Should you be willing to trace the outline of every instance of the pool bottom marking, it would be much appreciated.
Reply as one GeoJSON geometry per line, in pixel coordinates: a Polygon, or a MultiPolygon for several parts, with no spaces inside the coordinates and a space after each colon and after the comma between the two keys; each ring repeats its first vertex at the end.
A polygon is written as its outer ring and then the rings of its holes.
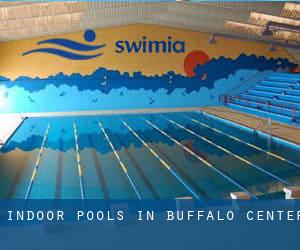
{"type": "Polygon", "coordinates": [[[120,166],[122,170],[126,176],[130,184],[138,198],[138,199],[142,199],[142,198],[138,190],[130,176],[129,177],[128,171],[125,165],[121,159],[118,153],[115,149],[115,148],[110,139],[104,128],[100,122],[98,121],[97,121],[100,129],[103,133],[107,141],[115,156],[118,161],[120,166]]]}
{"type": "Polygon", "coordinates": [[[74,132],[75,143],[76,151],[78,172],[80,187],[81,195],[81,199],[84,200],[85,198],[84,184],[83,179],[83,171],[81,161],[79,150],[78,137],[78,135],[76,123],[73,124],[74,132]]]}
{"type": "Polygon", "coordinates": [[[143,120],[147,123],[162,134],[164,135],[176,144],[182,148],[207,166],[214,170],[217,173],[229,181],[234,185],[245,192],[249,194],[252,198],[257,199],[257,197],[240,184],[236,181],[230,177],[222,171],[213,166],[213,165],[201,157],[184,145],[182,144],[174,138],[166,133],[166,132],[160,129],[155,125],[153,123],[146,119],[143,120]]]}
{"type": "Polygon", "coordinates": [[[221,130],[211,127],[195,119],[189,117],[185,115],[181,115],[184,116],[188,119],[196,123],[209,129],[213,130],[213,131],[226,136],[238,142],[246,145],[255,149],[271,156],[275,158],[285,162],[297,168],[300,168],[300,165],[283,157],[259,147],[251,143],[249,143],[237,137],[233,136],[221,131],[221,130]]]}
{"type": "MultiPolygon", "coordinates": [[[[184,167],[184,164],[180,167],[175,161],[171,159],[167,152],[166,153],[165,149],[161,148],[161,145],[158,145],[151,143],[151,147],[157,154],[161,156],[161,158],[164,158],[174,170],[180,176],[190,184],[189,186],[195,191],[196,191],[198,195],[202,198],[203,197],[202,203],[204,199],[205,200],[209,200],[210,198],[209,194],[200,187],[199,184],[196,183],[191,176],[186,173],[186,171],[189,171],[184,167]]],[[[147,141],[151,141],[150,137],[146,134],[143,133],[143,138],[147,141]]]]}
{"type": "Polygon", "coordinates": [[[173,124],[178,127],[193,135],[202,140],[215,147],[216,147],[226,153],[254,168],[260,171],[278,181],[286,185],[290,186],[291,184],[288,182],[269,172],[255,164],[238,155],[223,147],[202,136],[187,128],[186,128],[180,124],[179,124],[174,121],[170,119],[164,118],[166,119],[172,124],[173,124]]]}
{"type": "Polygon", "coordinates": [[[177,175],[177,174],[168,163],[165,162],[152,148],[138,135],[126,122],[122,120],[123,124],[127,127],[138,140],[151,152],[154,157],[158,159],[161,164],[180,182],[196,199],[200,199],[199,195],[190,187],[186,184],[182,178],[177,175]]]}
{"type": "MultiPolygon", "coordinates": [[[[133,165],[133,166],[139,174],[148,190],[151,192],[154,199],[160,199],[160,196],[157,191],[153,184],[149,179],[144,169],[137,160],[132,154],[129,149],[129,148],[124,147],[124,152],[133,165]]],[[[125,145],[126,144],[123,138],[117,134],[115,134],[115,136],[117,140],[121,145],[125,145]]]]}

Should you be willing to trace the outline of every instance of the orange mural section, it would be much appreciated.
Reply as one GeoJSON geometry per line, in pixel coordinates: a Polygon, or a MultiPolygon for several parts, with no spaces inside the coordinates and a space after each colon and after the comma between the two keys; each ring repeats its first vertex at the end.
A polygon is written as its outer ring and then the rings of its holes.
{"type": "MultiPolygon", "coordinates": [[[[209,44],[210,34],[155,25],[139,24],[118,27],[99,29],[95,30],[96,38],[87,40],[84,31],[76,33],[18,41],[7,42],[0,44],[0,75],[11,79],[15,79],[20,76],[38,77],[43,78],[62,72],[68,75],[75,73],[86,75],[90,74],[101,67],[131,74],[136,71],[140,71],[145,75],[150,76],[163,74],[169,71],[173,71],[182,75],[193,76],[193,70],[197,64],[201,65],[211,59],[216,58],[223,57],[235,59],[241,54],[263,56],[267,58],[286,58],[292,62],[296,61],[289,55],[285,49],[279,48],[275,51],[268,51],[269,45],[268,44],[217,37],[217,44],[209,44]],[[38,44],[41,40],[50,39],[58,39],[60,38],[67,39],[81,43],[85,43],[88,41],[90,45],[96,46],[100,44],[106,44],[101,50],[102,55],[88,60],[71,60],[44,53],[35,53],[23,55],[26,51],[34,50],[41,47],[47,49],[54,47],[50,44],[38,44]],[[128,51],[125,46],[132,46],[132,42],[141,46],[138,52],[128,51]],[[164,41],[167,48],[163,48],[164,45],[154,43],[164,41]],[[153,46],[161,46],[157,52],[153,46]],[[119,42],[119,48],[117,42],[119,42]]],[[[72,49],[66,48],[66,52],[72,52],[72,49]]],[[[92,54],[87,51],[87,55],[92,54]]]]}

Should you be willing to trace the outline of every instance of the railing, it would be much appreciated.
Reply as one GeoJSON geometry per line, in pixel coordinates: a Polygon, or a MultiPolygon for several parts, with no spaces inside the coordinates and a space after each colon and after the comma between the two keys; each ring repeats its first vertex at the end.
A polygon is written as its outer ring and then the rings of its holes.
{"type": "Polygon", "coordinates": [[[295,108],[293,108],[292,111],[292,122],[296,122],[297,124],[297,115],[296,117],[297,113],[297,109],[295,108]]]}
{"type": "Polygon", "coordinates": [[[261,80],[265,79],[266,75],[270,74],[269,73],[263,72],[258,71],[252,76],[247,79],[246,79],[242,81],[237,85],[230,89],[226,92],[225,91],[224,95],[235,95],[236,93],[240,93],[243,91],[248,89],[252,87],[256,84],[261,80]]]}
{"type": "Polygon", "coordinates": [[[243,98],[242,99],[239,95],[233,96],[235,95],[220,95],[219,97],[219,101],[226,105],[229,103],[231,103],[235,104],[233,100],[241,100],[245,103],[241,104],[241,105],[262,111],[270,113],[277,114],[289,117],[290,116],[291,117],[291,121],[296,123],[300,123],[300,117],[297,117],[297,107],[288,107],[279,104],[277,105],[272,104],[271,101],[262,101],[258,96],[256,99],[254,98],[251,100],[243,98]],[[261,108],[260,105],[264,105],[268,107],[266,108],[261,108]],[[272,107],[276,108],[278,110],[271,110],[272,107]]]}
{"type": "Polygon", "coordinates": [[[224,103],[222,104],[227,105],[229,103],[233,103],[234,99],[236,99],[240,98],[240,99],[242,98],[238,95],[230,95],[226,94],[224,95],[219,95],[219,102],[224,103]]]}

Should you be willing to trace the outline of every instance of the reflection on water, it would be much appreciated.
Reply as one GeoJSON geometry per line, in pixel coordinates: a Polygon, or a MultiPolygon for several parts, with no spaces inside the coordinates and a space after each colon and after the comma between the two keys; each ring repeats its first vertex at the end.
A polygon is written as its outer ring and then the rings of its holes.
{"type": "Polygon", "coordinates": [[[71,199],[76,198],[81,198],[81,189],[84,188],[85,198],[92,199],[136,199],[138,194],[144,199],[153,199],[171,198],[195,195],[201,199],[218,199],[229,198],[230,192],[238,191],[242,188],[254,195],[265,198],[272,197],[281,197],[282,188],[287,184],[296,185],[300,183],[300,170],[297,166],[300,162],[299,157],[294,156],[300,152],[279,144],[271,144],[272,153],[290,160],[295,164],[284,161],[265,152],[267,143],[265,139],[222,123],[216,120],[206,117],[199,113],[176,113],[149,115],[124,115],[92,117],[50,118],[37,118],[27,119],[14,135],[8,143],[0,152],[0,196],[5,199],[18,198],[24,198],[31,184],[29,198],[71,199]],[[79,156],[82,169],[78,170],[77,154],[75,148],[74,123],[78,131],[79,156]],[[41,157],[40,161],[36,161],[49,123],[50,125],[49,133],[41,157]],[[113,147],[110,144],[99,127],[98,122],[102,124],[113,147]],[[82,173],[83,186],[80,186],[80,177],[78,173],[82,173]],[[239,140],[232,139],[229,135],[236,136],[239,140]],[[246,144],[251,143],[257,147],[252,147],[246,144]],[[35,165],[39,166],[34,174],[35,165]],[[112,150],[116,150],[118,157],[112,150]],[[218,133],[214,128],[223,133],[218,133]]]}

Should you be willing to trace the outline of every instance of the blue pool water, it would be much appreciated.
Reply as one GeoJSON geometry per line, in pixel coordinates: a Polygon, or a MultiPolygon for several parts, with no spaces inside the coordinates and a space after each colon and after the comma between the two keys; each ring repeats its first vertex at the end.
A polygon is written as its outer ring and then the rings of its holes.
{"type": "Polygon", "coordinates": [[[198,112],[149,114],[137,115],[124,115],[54,118],[27,118],[0,153],[0,197],[7,199],[17,198],[42,199],[158,199],[190,196],[201,199],[221,199],[230,197],[230,192],[246,191],[255,198],[283,198],[282,190],[284,186],[300,184],[300,165],[299,150],[274,142],[270,143],[264,138],[198,112]]]}

